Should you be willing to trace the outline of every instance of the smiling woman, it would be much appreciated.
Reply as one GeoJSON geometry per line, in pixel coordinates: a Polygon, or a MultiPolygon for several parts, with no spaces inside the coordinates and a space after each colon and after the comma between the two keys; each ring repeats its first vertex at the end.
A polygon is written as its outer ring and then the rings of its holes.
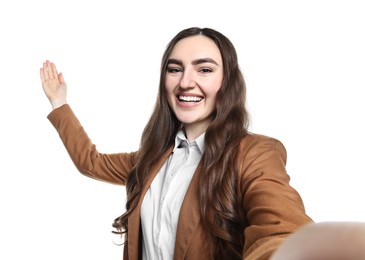
{"type": "Polygon", "coordinates": [[[300,195],[289,183],[290,179],[286,171],[286,150],[281,142],[273,138],[248,132],[248,118],[245,106],[246,87],[238,62],[235,48],[227,37],[213,29],[192,27],[179,32],[168,44],[162,59],[158,98],[152,115],[144,130],[139,151],[129,153],[105,154],[98,152],[66,101],[66,82],[53,63],[46,61],[40,71],[43,88],[54,109],[48,117],[58,132],[73,161],[80,172],[95,179],[126,186],[127,192],[126,212],[114,220],[115,233],[124,235],[124,259],[203,259],[268,259],[284,241],[301,227],[313,221],[306,214],[300,195]]]}
{"type": "Polygon", "coordinates": [[[167,99],[170,106],[178,120],[183,124],[186,136],[189,141],[192,141],[205,132],[212,119],[213,112],[215,108],[215,102],[217,93],[221,86],[223,81],[223,64],[221,54],[217,46],[213,40],[202,35],[198,35],[183,39],[176,44],[167,63],[166,83],[165,83],[167,99]]]}

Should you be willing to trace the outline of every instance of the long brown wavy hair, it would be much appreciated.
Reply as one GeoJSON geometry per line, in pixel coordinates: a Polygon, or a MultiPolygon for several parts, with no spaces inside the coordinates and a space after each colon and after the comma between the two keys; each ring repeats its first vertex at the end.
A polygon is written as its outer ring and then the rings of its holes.
{"type": "Polygon", "coordinates": [[[127,195],[126,210],[124,214],[114,220],[113,227],[117,229],[119,234],[126,234],[128,230],[128,218],[140,199],[142,187],[151,167],[159,160],[169,147],[173,146],[176,134],[182,126],[169,106],[166,95],[165,84],[165,78],[167,70],[167,62],[176,43],[187,37],[198,35],[203,35],[213,40],[219,49],[223,59],[223,84],[217,93],[215,110],[212,115],[212,120],[206,131],[205,138],[205,150],[200,162],[201,172],[199,179],[199,199],[202,222],[211,235],[212,239],[212,246],[215,252],[214,259],[241,259],[243,248],[243,232],[244,224],[238,212],[236,196],[237,188],[237,172],[235,160],[241,139],[247,134],[248,116],[245,106],[246,90],[244,79],[239,67],[236,51],[230,40],[222,34],[213,29],[193,27],[181,31],[169,42],[162,58],[159,91],[154,110],[143,132],[135,166],[130,173],[126,183],[127,195]]]}

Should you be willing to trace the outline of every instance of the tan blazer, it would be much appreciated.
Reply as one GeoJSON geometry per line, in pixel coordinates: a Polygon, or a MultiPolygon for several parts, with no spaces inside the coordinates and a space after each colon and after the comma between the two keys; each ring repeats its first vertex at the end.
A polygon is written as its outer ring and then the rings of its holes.
{"type": "MultiPolygon", "coordinates": [[[[246,217],[248,225],[242,231],[242,238],[244,242],[243,259],[268,259],[284,239],[304,224],[312,221],[306,214],[300,195],[289,184],[290,179],[286,171],[286,152],[284,147],[278,140],[260,135],[251,134],[243,138],[240,145],[240,151],[237,162],[240,170],[239,175],[237,198],[239,211],[246,217]]],[[[98,152],[83,129],[80,123],[68,105],[64,105],[50,113],[48,117],[58,132],[75,165],[81,173],[92,178],[116,184],[124,185],[128,174],[134,164],[135,153],[102,154],[98,152]]],[[[188,259],[193,260],[211,260],[213,256],[208,244],[210,235],[204,228],[201,219],[198,196],[198,178],[200,173],[199,166],[195,173],[185,196],[179,216],[174,255],[174,260],[188,259]]],[[[171,147],[153,167],[142,190],[142,195],[137,207],[128,220],[128,242],[124,247],[124,260],[141,260],[141,240],[140,209],[143,198],[155,176],[171,152],[171,147]]]]}

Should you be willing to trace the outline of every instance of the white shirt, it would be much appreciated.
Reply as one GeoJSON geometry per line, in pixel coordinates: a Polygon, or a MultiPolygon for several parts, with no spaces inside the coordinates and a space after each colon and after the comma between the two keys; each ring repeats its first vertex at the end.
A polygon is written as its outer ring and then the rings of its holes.
{"type": "Polygon", "coordinates": [[[172,260],[174,251],[177,226],[180,211],[182,203],[189,185],[204,151],[204,133],[194,141],[190,142],[185,138],[184,131],[180,130],[175,139],[175,146],[172,153],[161,168],[151,184],[143,200],[141,207],[141,220],[143,240],[142,243],[142,250],[143,260],[172,260]]]}

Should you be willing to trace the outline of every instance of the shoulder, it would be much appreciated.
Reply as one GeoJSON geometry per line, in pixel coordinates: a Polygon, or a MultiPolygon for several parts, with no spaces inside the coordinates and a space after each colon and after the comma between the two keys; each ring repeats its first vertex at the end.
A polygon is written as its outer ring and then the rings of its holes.
{"type": "Polygon", "coordinates": [[[255,187],[264,190],[271,189],[277,185],[274,183],[281,183],[286,185],[289,181],[289,177],[286,171],[287,156],[285,147],[278,139],[263,135],[249,133],[241,140],[237,156],[236,167],[240,185],[239,186],[239,190],[247,195],[255,187]]]}
{"type": "Polygon", "coordinates": [[[286,151],[285,147],[281,141],[273,137],[268,136],[260,134],[250,133],[246,134],[241,140],[240,145],[240,151],[243,152],[251,152],[255,150],[259,150],[261,149],[268,150],[266,149],[278,150],[285,153],[286,155],[286,151]]]}
{"type": "Polygon", "coordinates": [[[248,133],[247,135],[243,137],[239,145],[238,151],[237,155],[239,155],[237,159],[240,166],[245,168],[250,165],[258,163],[263,164],[269,164],[274,165],[278,163],[284,165],[286,164],[287,156],[286,148],[281,141],[275,138],[265,135],[252,133],[248,133]]]}

